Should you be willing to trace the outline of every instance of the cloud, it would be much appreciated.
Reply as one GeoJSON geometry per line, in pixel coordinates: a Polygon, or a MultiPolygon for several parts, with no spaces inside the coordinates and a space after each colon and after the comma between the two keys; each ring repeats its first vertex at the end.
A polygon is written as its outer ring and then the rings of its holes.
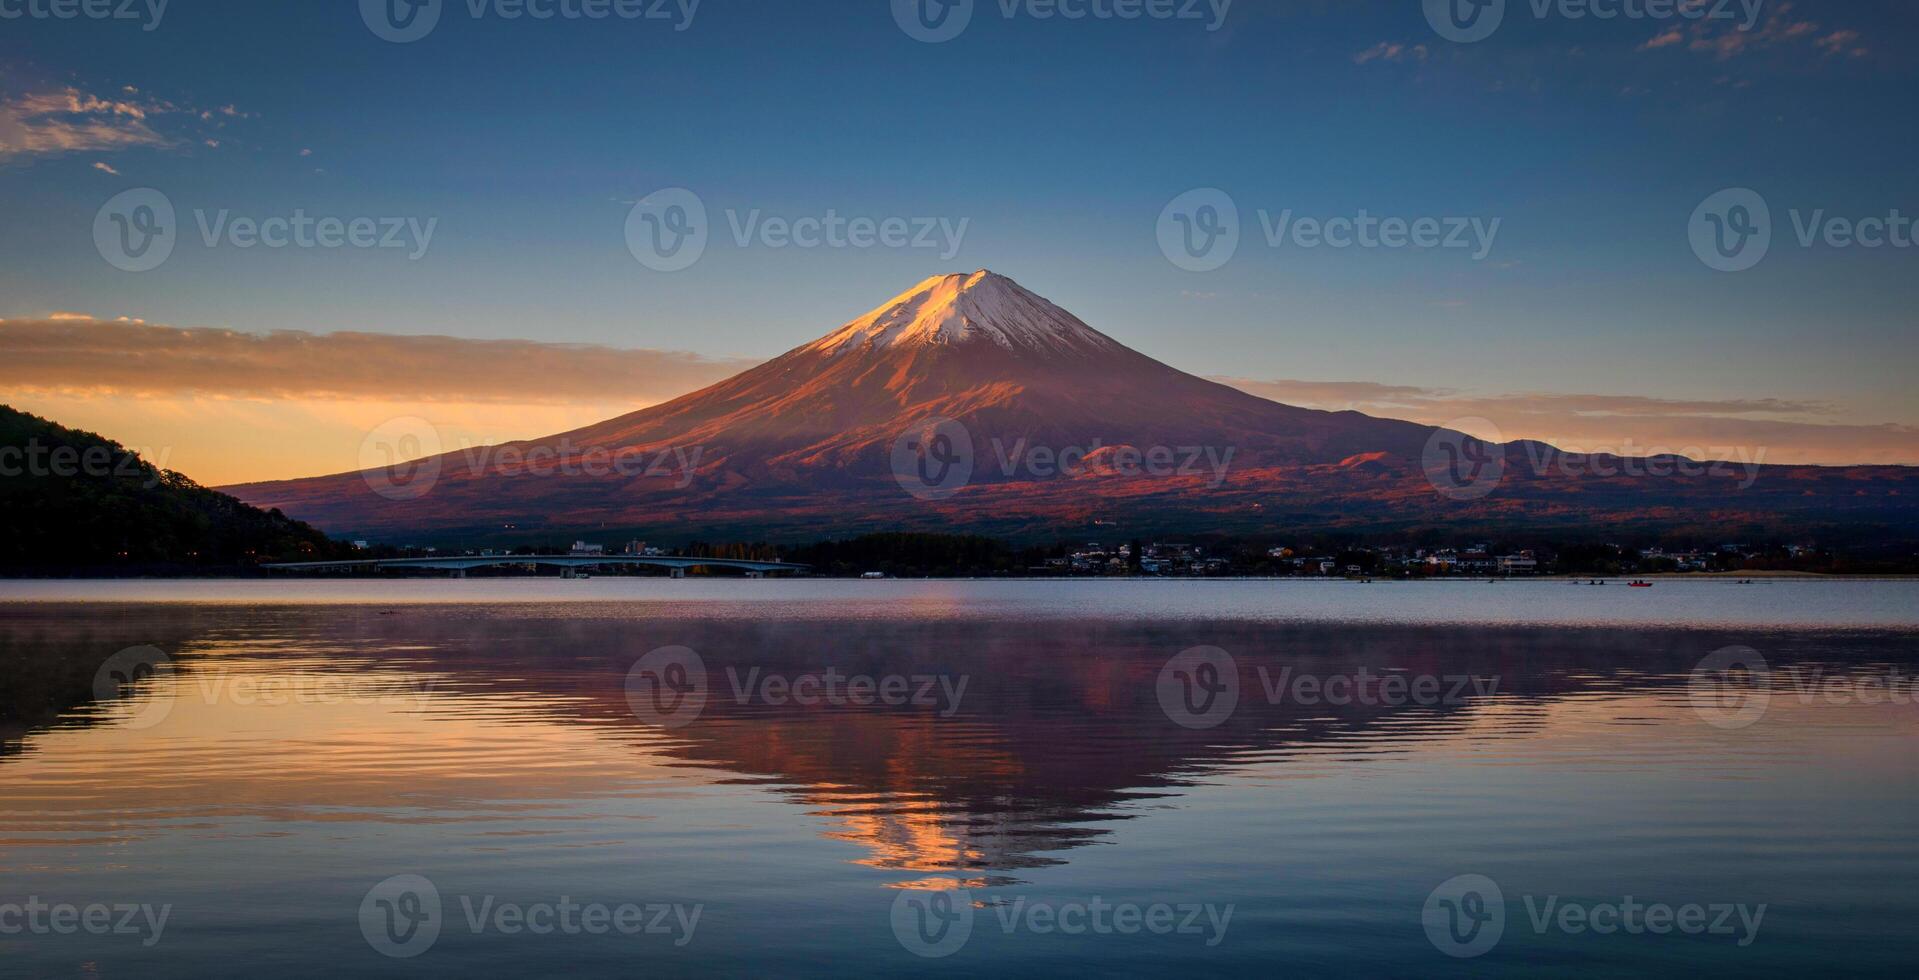
{"type": "Polygon", "coordinates": [[[1683,43],[1685,39],[1684,31],[1678,27],[1674,27],[1649,40],[1642,45],[1640,50],[1655,50],[1683,43]]]}
{"type": "Polygon", "coordinates": [[[1686,30],[1676,26],[1665,30],[1640,46],[1640,52],[1679,47],[1683,43],[1686,50],[1708,56],[1717,61],[1726,62],[1752,52],[1809,44],[1830,56],[1864,58],[1870,55],[1858,32],[1844,29],[1826,30],[1817,22],[1796,15],[1793,2],[1777,2],[1768,7],[1762,19],[1748,27],[1737,21],[1707,18],[1699,20],[1686,30]]]}
{"type": "Polygon", "coordinates": [[[1424,62],[1430,53],[1424,44],[1409,44],[1382,41],[1374,46],[1353,56],[1354,63],[1362,65],[1375,61],[1391,62],[1395,63],[1410,60],[1424,62]]]}
{"type": "Polygon", "coordinates": [[[118,176],[120,172],[109,164],[99,161],[92,163],[92,168],[108,174],[118,176]]]}
{"type": "Polygon", "coordinates": [[[224,126],[214,118],[244,118],[248,115],[226,106],[219,110],[199,110],[192,107],[142,96],[135,87],[125,86],[120,97],[102,98],[73,86],[0,98],[0,161],[83,152],[110,152],[142,147],[166,147],[181,142],[155,128],[163,117],[197,118],[224,126]]]}
{"type": "Polygon", "coordinates": [[[1506,440],[1537,439],[1574,451],[1673,451],[1695,456],[1731,446],[1765,450],[1768,462],[1832,464],[1919,464],[1919,426],[1904,424],[1856,424],[1837,420],[1842,410],[1827,403],[1765,398],[1729,399],[1687,399],[1576,393],[1469,394],[1445,389],[1360,382],[1262,380],[1222,377],[1212,379],[1282,403],[1326,410],[1345,410],[1471,430],[1469,419],[1489,420],[1506,440]]]}
{"type": "Polygon", "coordinates": [[[291,330],[260,334],[212,328],[180,328],[57,313],[45,320],[0,320],[0,387],[46,393],[319,400],[385,398],[476,403],[565,404],[618,400],[650,403],[672,398],[737,373],[756,362],[708,358],[682,352],[500,340],[346,332],[320,334],[291,330]]]}

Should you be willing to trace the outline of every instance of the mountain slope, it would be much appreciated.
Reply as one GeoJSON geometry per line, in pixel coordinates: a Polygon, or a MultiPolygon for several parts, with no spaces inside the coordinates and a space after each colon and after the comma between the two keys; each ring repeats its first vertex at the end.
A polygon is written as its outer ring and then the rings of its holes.
{"type": "Polygon", "coordinates": [[[160,565],[228,565],[277,558],[305,559],[334,557],[339,546],[311,527],[278,513],[260,511],[226,494],[203,488],[181,474],[159,469],[115,442],[0,405],[0,566],[14,569],[119,568],[160,565]]]}
{"type": "MultiPolygon", "coordinates": [[[[1463,436],[1412,423],[1286,406],[1176,370],[1126,347],[1007,278],[983,271],[933,277],[822,337],[727,380],[666,403],[573,431],[480,452],[451,452],[430,463],[431,484],[390,492],[417,470],[373,471],[232,488],[235,495],[359,536],[514,528],[526,533],[612,528],[648,533],[805,536],[880,528],[958,526],[1001,533],[1044,533],[1103,518],[1165,531],[1248,530],[1287,522],[1355,526],[1406,526],[1463,521],[1570,526],[1597,518],[1748,523],[1825,507],[1841,473],[1896,484],[1912,479],[1912,470],[1767,469],[1816,499],[1760,498],[1719,477],[1654,482],[1566,476],[1549,447],[1508,446],[1509,475],[1497,494],[1469,501],[1437,494],[1423,459],[1432,441],[1463,436]],[[936,494],[913,493],[894,448],[938,418],[952,420],[971,474],[936,494]],[[645,464],[613,473],[605,461],[620,458],[645,464]],[[1058,472],[1059,456],[1091,462],[1058,472]]],[[[1885,519],[1910,519],[1910,494],[1885,519]]]]}

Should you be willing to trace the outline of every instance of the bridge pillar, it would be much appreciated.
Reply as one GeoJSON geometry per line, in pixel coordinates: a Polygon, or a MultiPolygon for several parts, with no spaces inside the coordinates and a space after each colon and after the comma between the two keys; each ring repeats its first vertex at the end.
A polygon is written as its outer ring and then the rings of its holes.
{"type": "Polygon", "coordinates": [[[683,579],[687,576],[685,568],[675,567],[670,570],[670,577],[674,579],[683,579]]]}
{"type": "Polygon", "coordinates": [[[576,569],[570,566],[567,566],[562,568],[562,577],[565,579],[573,579],[577,577],[576,569]]]}
{"type": "Polygon", "coordinates": [[[467,570],[462,568],[457,568],[450,571],[450,577],[456,579],[463,579],[467,578],[467,570]]]}

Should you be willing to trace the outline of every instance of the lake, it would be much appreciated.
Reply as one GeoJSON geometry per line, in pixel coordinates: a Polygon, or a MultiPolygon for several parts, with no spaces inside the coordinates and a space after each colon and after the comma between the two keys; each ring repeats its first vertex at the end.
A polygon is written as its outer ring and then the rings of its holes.
{"type": "Polygon", "coordinates": [[[1909,973],[1919,830],[1919,582],[1665,580],[1646,590],[1621,583],[965,582],[604,579],[0,582],[0,975],[106,977],[596,975],[1387,975],[1909,973]]]}

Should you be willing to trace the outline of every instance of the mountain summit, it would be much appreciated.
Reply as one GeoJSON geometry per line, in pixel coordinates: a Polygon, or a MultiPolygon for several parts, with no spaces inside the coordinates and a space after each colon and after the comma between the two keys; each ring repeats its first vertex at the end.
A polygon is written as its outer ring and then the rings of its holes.
{"type": "MultiPolygon", "coordinates": [[[[1179,371],[1121,344],[1005,276],[982,271],[932,277],[820,338],[708,388],[582,429],[518,443],[444,452],[415,464],[231,488],[232,494],[342,534],[373,539],[459,536],[549,541],[589,530],[651,538],[814,537],[912,526],[1052,537],[1099,521],[1139,534],[1427,526],[1556,527],[1722,524],[1754,531],[1783,514],[1843,510],[1876,520],[1917,524],[1912,496],[1890,488],[1915,478],[1912,469],[1765,467],[1767,490],[1756,489],[1757,473],[1651,477],[1674,467],[1573,467],[1552,447],[1529,443],[1491,447],[1421,424],[1286,406],[1179,371]],[[1443,494],[1430,467],[1435,457],[1457,478],[1496,474],[1497,493],[1443,494]],[[913,479],[943,480],[937,494],[914,493],[913,479]]],[[[407,435],[430,448],[439,440],[431,430],[407,435]]]]}
{"type": "Polygon", "coordinates": [[[912,345],[957,345],[975,342],[991,343],[1009,350],[1055,355],[1076,353],[1090,355],[1115,352],[1121,346],[1069,313],[1006,277],[984,269],[970,274],[950,274],[931,277],[860,318],[801,349],[829,354],[912,345]]]}

